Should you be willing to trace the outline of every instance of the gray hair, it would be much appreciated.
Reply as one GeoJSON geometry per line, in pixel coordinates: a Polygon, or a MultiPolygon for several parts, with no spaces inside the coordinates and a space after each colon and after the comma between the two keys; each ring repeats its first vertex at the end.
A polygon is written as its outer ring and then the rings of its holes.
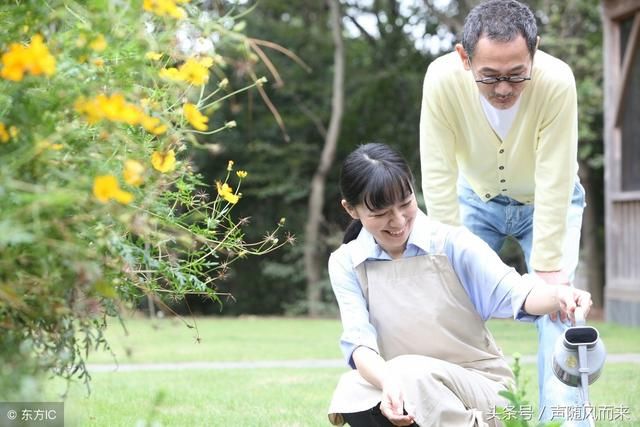
{"type": "Polygon", "coordinates": [[[537,26],[535,17],[529,7],[515,0],[488,0],[478,5],[471,10],[465,19],[462,40],[462,44],[468,55],[471,57],[480,37],[486,37],[493,41],[508,42],[520,35],[524,36],[530,55],[534,55],[537,42],[537,26]]]}

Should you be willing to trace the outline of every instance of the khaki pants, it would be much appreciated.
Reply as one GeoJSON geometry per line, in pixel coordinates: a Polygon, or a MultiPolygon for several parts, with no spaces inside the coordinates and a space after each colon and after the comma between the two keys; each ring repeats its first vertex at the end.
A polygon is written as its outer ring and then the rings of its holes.
{"type": "MultiPolygon", "coordinates": [[[[507,401],[497,393],[507,388],[500,382],[491,380],[479,372],[437,359],[418,355],[404,355],[395,358],[387,362],[394,373],[402,382],[405,395],[405,410],[414,414],[417,424],[421,427],[471,427],[500,426],[499,420],[495,415],[497,406],[507,406],[507,401]]],[[[359,412],[376,406],[380,400],[381,391],[373,387],[354,370],[343,375],[334,396],[332,407],[350,407],[349,402],[356,397],[361,405],[365,401],[368,407],[346,412],[359,412]],[[343,398],[347,401],[339,402],[343,398]]],[[[333,417],[331,413],[330,420],[338,425],[343,421],[342,417],[333,417]]]]}

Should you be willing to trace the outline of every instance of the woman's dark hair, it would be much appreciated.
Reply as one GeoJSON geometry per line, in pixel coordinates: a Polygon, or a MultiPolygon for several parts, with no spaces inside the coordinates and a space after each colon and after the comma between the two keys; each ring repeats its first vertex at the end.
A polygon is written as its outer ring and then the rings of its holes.
{"type": "MultiPolygon", "coordinates": [[[[340,175],[340,188],[343,199],[352,206],[363,204],[370,210],[380,210],[404,200],[414,192],[414,180],[413,175],[406,161],[401,155],[386,144],[376,143],[369,143],[360,146],[346,157],[343,163],[340,175]]],[[[346,230],[342,243],[347,243],[356,238],[362,227],[362,223],[358,220],[354,220],[346,230]]]]}

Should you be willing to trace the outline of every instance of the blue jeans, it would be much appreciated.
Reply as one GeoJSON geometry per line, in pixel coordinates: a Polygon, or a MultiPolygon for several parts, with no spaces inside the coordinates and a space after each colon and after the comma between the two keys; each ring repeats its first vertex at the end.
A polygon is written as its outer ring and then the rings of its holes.
{"type": "MultiPolygon", "coordinates": [[[[458,186],[458,193],[463,224],[487,243],[498,253],[506,237],[511,236],[517,240],[523,250],[528,270],[531,271],[529,263],[532,246],[534,206],[523,204],[506,196],[498,196],[485,203],[467,186],[469,185],[462,181],[458,186]]],[[[569,410],[583,405],[579,388],[566,386],[555,377],[552,370],[552,355],[557,338],[563,333],[569,325],[558,320],[554,322],[547,316],[541,316],[536,321],[538,333],[538,375],[540,420],[558,419],[569,410]]],[[[564,243],[562,265],[572,281],[577,267],[582,219],[585,202],[585,192],[577,177],[567,218],[567,234],[564,243]]],[[[565,422],[565,426],[574,426],[589,425],[585,422],[565,422]]]]}

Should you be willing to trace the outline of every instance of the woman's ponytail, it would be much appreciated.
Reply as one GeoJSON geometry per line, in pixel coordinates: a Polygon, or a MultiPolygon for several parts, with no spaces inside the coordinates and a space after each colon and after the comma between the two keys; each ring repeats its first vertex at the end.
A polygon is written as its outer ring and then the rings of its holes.
{"type": "Polygon", "coordinates": [[[354,219],[349,225],[346,230],[343,239],[343,245],[351,241],[356,239],[360,232],[363,227],[362,222],[358,219],[354,219]]]}

